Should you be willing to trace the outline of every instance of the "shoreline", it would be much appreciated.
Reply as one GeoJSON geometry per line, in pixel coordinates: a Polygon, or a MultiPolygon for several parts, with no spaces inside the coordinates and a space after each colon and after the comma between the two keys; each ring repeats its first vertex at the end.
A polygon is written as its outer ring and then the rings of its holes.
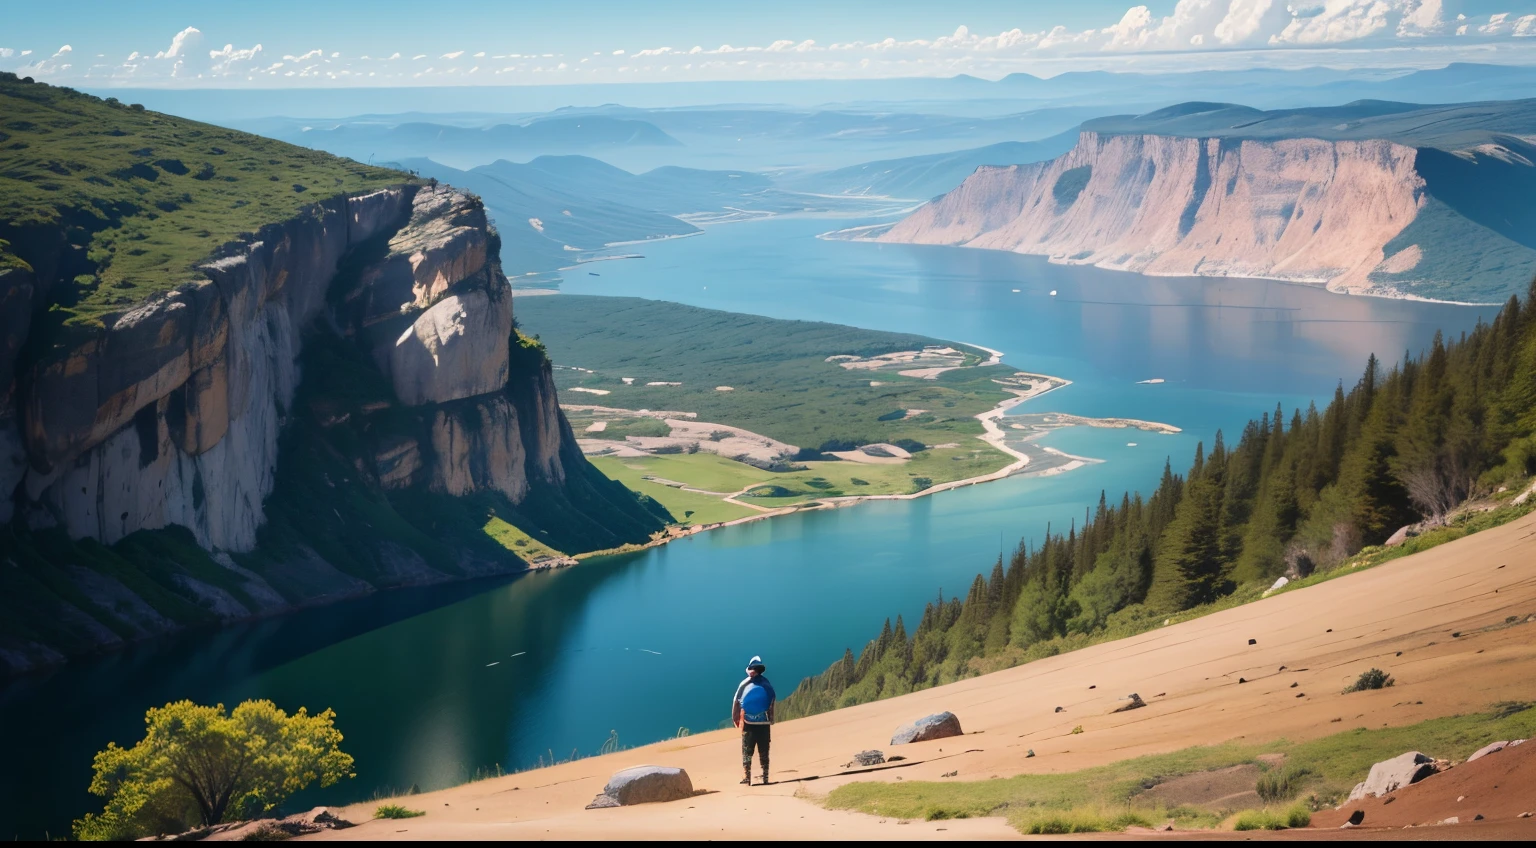
{"type": "Polygon", "coordinates": [[[936,244],[902,241],[884,242],[879,240],[880,232],[872,236],[864,234],[869,231],[894,226],[894,224],[875,224],[825,232],[817,235],[817,239],[832,241],[859,242],[877,244],[896,244],[992,251],[1016,255],[1039,257],[1052,265],[1090,267],[1102,270],[1154,278],[1184,278],[1202,280],[1257,280],[1324,290],[1330,294],[1442,305],[1485,308],[1502,306],[1502,302],[1458,301],[1424,297],[1401,291],[1390,286],[1368,289],[1331,287],[1329,280],[1315,280],[1248,274],[1201,275],[1131,270],[1082,261],[1073,261],[1057,255],[972,246],[968,244],[936,244]]]}
{"type": "MultiPolygon", "coordinates": [[[[936,484],[918,492],[901,494],[848,495],[818,499],[782,507],[767,507],[735,500],[741,491],[722,499],[728,503],[762,511],[757,514],[745,516],[727,521],[681,528],[676,526],[669,527],[665,534],[646,543],[573,555],[572,559],[578,561],[599,557],[629,554],[660,546],[712,530],[803,512],[846,508],[868,501],[912,500],[968,486],[1005,479],[1023,472],[1030,462],[1029,456],[1006,445],[1006,435],[998,422],[1012,409],[1028,401],[1072,384],[1071,380],[1021,370],[1019,374],[1051,381],[1046,388],[1036,390],[1004,389],[1014,395],[998,402],[993,408],[973,416],[983,424],[984,433],[977,438],[1016,460],[1001,469],[984,475],[936,484]]],[[[1000,361],[1003,352],[978,345],[963,343],[990,353],[1000,361]]]]}

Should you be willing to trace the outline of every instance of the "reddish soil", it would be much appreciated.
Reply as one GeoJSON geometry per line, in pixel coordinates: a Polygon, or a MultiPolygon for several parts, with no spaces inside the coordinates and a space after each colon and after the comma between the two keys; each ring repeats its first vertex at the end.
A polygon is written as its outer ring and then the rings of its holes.
{"type": "MultiPolygon", "coordinates": [[[[1357,809],[1365,814],[1361,827],[1399,827],[1433,825],[1455,816],[1461,825],[1471,824],[1478,815],[1491,822],[1517,821],[1522,813],[1536,813],[1536,743],[1528,743],[1485,756],[1472,763],[1462,764],[1380,798],[1369,798],[1350,803],[1338,810],[1321,811],[1313,816],[1313,827],[1326,829],[1340,827],[1357,809]]],[[[1522,822],[1536,824],[1535,816],[1522,822]]],[[[1458,838],[1453,830],[1446,838],[1458,838]]]]}

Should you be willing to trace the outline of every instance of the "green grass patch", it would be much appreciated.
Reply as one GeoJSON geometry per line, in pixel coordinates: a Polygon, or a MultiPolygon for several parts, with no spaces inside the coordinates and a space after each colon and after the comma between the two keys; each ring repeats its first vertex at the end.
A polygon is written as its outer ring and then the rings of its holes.
{"type": "Polygon", "coordinates": [[[826,357],[843,354],[870,356],[950,343],[917,335],[865,330],[827,323],[781,320],[632,298],[563,295],[517,299],[520,326],[545,342],[556,365],[556,382],[568,401],[628,409],[695,411],[702,420],[743,428],[796,446],[814,448],[837,441],[859,444],[912,439],[925,444],[962,443],[984,431],[975,417],[1009,396],[991,379],[1015,373],[1015,369],[1002,365],[949,371],[932,380],[902,377],[893,372],[844,369],[826,357]],[[579,386],[609,391],[608,395],[579,397],[568,390],[579,386]],[[646,386],[653,381],[681,382],[680,386],[646,386]],[[923,415],[906,419],[905,410],[928,410],[923,415]]]}
{"type": "Polygon", "coordinates": [[[52,265],[59,241],[40,232],[60,231],[86,261],[68,261],[49,293],[64,324],[96,325],[102,317],[197,277],[192,268],[221,245],[268,224],[292,218],[326,198],[410,182],[408,175],[249,134],[129,106],[58,87],[20,81],[13,74],[0,75],[0,171],[7,187],[0,194],[0,236],[12,243],[0,249],[0,267],[28,264],[52,265]]]}
{"type": "MultiPolygon", "coordinates": [[[[1219,822],[1214,814],[1185,809],[1166,810],[1140,799],[1141,794],[1156,784],[1175,777],[1244,764],[1258,764],[1261,754],[1286,753],[1286,767],[1314,784],[1311,797],[1318,804],[1333,804],[1369,772],[1371,765],[1410,750],[1422,750],[1436,756],[1463,759],[1492,738],[1527,738],[1536,733],[1536,711],[1528,704],[1500,705],[1482,713],[1433,719],[1406,727],[1350,730],[1299,744],[1280,739],[1267,744],[1225,743],[1139,757],[1073,772],[1028,775],[969,782],[856,782],[833,789],[826,801],[828,807],[899,818],[928,820],[1002,815],[1023,832],[1087,832],[1083,830],[1034,830],[1030,828],[1065,827],[1120,829],[1143,820],[1157,822],[1171,817],[1185,827],[1214,827],[1219,822]]],[[[1292,828],[1309,807],[1301,805],[1277,812],[1252,811],[1253,821],[1278,822],[1292,828]]]]}
{"type": "Polygon", "coordinates": [[[395,804],[380,805],[375,811],[374,815],[375,819],[408,819],[426,815],[425,811],[409,809],[401,805],[395,804]]]}
{"type": "Polygon", "coordinates": [[[604,440],[623,441],[627,436],[648,437],[663,437],[669,435],[670,427],[660,419],[645,417],[619,418],[608,421],[606,428],[600,431],[584,431],[581,437],[604,440]]]}
{"type": "Polygon", "coordinates": [[[483,527],[484,532],[499,544],[525,561],[531,561],[539,559],[564,557],[564,553],[532,537],[528,533],[498,517],[493,515],[488,520],[483,527]]]}
{"type": "Polygon", "coordinates": [[[650,497],[662,504],[677,522],[699,525],[733,520],[754,514],[756,510],[725,502],[721,496],[686,491],[643,478],[654,477],[680,482],[709,491],[737,491],[754,482],[750,477],[738,483],[735,469],[744,469],[743,475],[753,472],[766,476],[772,473],[707,454],[693,454],[637,458],[593,457],[589,459],[599,471],[636,492],[650,497]]]}
{"type": "Polygon", "coordinates": [[[1308,827],[1311,820],[1311,811],[1302,805],[1295,805],[1285,810],[1279,811],[1265,809],[1244,811],[1237,816],[1233,824],[1233,830],[1240,831],[1269,830],[1273,831],[1294,828],[1308,827]]]}
{"type": "Polygon", "coordinates": [[[1256,785],[1256,791],[1260,798],[1267,803],[1275,803],[1289,800],[1299,795],[1314,775],[1311,769],[1288,764],[1277,768],[1273,768],[1259,776],[1256,785]]]}

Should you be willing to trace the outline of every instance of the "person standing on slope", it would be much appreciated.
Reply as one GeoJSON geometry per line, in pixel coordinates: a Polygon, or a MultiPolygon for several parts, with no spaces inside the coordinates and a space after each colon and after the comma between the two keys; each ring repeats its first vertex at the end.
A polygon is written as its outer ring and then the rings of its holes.
{"type": "Polygon", "coordinates": [[[742,730],[742,754],[744,773],[743,785],[751,785],[751,767],[754,748],[757,750],[762,769],[762,784],[769,783],[769,764],[770,730],[774,715],[776,693],[765,675],[766,667],[759,656],[753,656],[746,670],[748,676],[737,686],[732,705],[732,718],[734,725],[742,730]]]}

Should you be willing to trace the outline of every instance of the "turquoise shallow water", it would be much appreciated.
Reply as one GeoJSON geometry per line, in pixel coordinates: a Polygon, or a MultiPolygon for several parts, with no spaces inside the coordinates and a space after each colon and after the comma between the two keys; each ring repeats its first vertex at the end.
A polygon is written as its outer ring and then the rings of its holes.
{"type": "Polygon", "coordinates": [[[1199,441],[1272,408],[1325,400],[1341,377],[1355,379],[1370,351],[1390,360],[1426,345],[1437,328],[1457,334],[1493,310],[1334,296],[1316,289],[1268,282],[1156,278],[1050,265],[1036,258],[967,250],[821,241],[813,236],[844,222],[781,219],[710,228],[705,236],[642,246],[645,259],[608,262],[568,272],[567,292],[661,298],[714,308],[920,333],[1002,349],[1009,364],[1075,381],[1018,410],[1145,418],[1182,426],[1182,435],[1078,428],[1051,433],[1044,444],[1105,462],[1052,478],[1015,478],[911,501],[873,503],[726,528],[635,555],[512,580],[397,592],[241,627],[149,645],[0,687],[0,835],[59,834],[94,802],[85,792],[91,754],[111,740],[128,743],[140,732],[143,709],[182,697],[207,702],[269,696],[285,707],[334,707],[359,778],[294,802],[343,802],[390,787],[440,788],[491,768],[511,769],[596,751],[614,730],[624,746],[715,727],[729,715],[727,699],[748,656],[762,653],[781,694],[873,635],[886,615],[916,616],[937,593],[960,593],[1006,549],[1080,517],[1101,491],[1147,490],[1168,458],[1182,471],[1199,441]]]}

